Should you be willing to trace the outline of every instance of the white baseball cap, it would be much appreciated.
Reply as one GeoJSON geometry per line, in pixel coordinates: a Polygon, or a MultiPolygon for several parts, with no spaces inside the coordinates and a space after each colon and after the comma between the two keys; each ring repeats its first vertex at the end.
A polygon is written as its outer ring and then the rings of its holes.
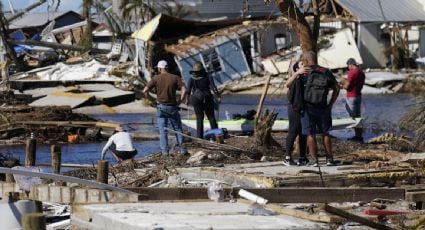
{"type": "Polygon", "coordinates": [[[168,68],[168,63],[164,60],[162,60],[158,62],[157,67],[158,68],[159,68],[163,69],[168,68]]]}

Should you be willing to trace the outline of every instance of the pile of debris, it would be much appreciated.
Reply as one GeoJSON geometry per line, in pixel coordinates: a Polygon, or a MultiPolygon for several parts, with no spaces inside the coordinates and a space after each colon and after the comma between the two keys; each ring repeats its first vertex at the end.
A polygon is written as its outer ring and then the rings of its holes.
{"type": "Polygon", "coordinates": [[[6,144],[15,143],[23,143],[25,139],[31,136],[37,139],[42,143],[67,142],[69,134],[77,134],[81,137],[80,141],[96,140],[99,136],[101,128],[96,126],[96,121],[88,116],[81,114],[73,113],[70,107],[64,106],[60,107],[54,106],[41,107],[19,106],[12,107],[0,107],[0,140],[6,144]]]}

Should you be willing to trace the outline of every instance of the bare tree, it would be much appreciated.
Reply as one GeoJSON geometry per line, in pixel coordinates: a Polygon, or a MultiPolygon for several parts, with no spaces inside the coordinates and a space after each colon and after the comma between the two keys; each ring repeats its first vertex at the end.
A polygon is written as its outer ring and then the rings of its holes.
{"type": "MultiPolygon", "coordinates": [[[[319,34],[320,22],[320,0],[310,0],[310,2],[304,1],[300,1],[298,6],[294,0],[274,0],[277,6],[281,12],[283,17],[287,18],[292,27],[295,31],[300,41],[301,48],[303,52],[308,51],[313,51],[317,52],[317,43],[319,34]],[[311,26],[306,17],[312,13],[313,15],[313,22],[311,26]],[[301,8],[303,12],[300,11],[301,8]]],[[[272,0],[264,0],[265,4],[270,4],[272,0]]]]}

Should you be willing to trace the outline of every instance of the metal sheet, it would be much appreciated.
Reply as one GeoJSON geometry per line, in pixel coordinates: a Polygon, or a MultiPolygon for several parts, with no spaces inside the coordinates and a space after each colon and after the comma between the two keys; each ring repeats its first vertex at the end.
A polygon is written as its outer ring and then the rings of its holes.
{"type": "Polygon", "coordinates": [[[79,184],[106,190],[121,192],[133,193],[133,192],[117,187],[93,181],[85,180],[74,177],[48,173],[35,172],[15,169],[6,168],[4,167],[0,167],[0,173],[10,174],[14,174],[28,176],[38,177],[42,178],[49,179],[64,181],[72,183],[77,183],[79,184]]]}
{"type": "Polygon", "coordinates": [[[338,3],[340,5],[357,18],[359,22],[421,22],[425,21],[425,14],[424,5],[425,1],[421,0],[336,0],[338,3]]]}

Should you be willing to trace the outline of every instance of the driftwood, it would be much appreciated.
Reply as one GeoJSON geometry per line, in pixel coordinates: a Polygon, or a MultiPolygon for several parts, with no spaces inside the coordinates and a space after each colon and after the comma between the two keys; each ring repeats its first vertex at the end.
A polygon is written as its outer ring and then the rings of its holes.
{"type": "Polygon", "coordinates": [[[273,111],[270,113],[268,109],[266,109],[264,115],[258,117],[258,120],[255,126],[255,130],[254,134],[255,140],[255,144],[258,146],[262,146],[266,147],[271,145],[273,139],[271,134],[273,125],[276,119],[277,115],[278,114],[273,111]]]}

